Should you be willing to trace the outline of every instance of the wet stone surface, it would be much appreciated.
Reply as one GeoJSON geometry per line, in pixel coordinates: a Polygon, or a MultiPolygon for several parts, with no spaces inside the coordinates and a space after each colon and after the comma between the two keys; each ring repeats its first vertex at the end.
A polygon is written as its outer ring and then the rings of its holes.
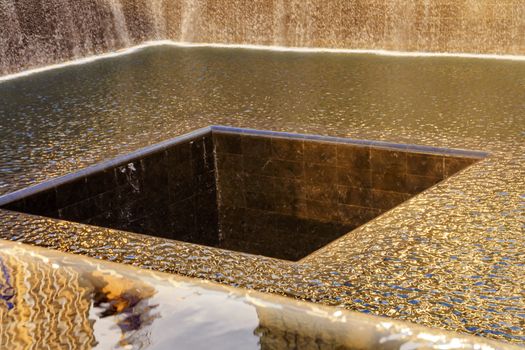
{"type": "Polygon", "coordinates": [[[487,156],[485,152],[465,151],[369,141],[213,126],[199,130],[97,165],[90,169],[70,174],[0,198],[0,208],[90,225],[116,229],[287,260],[297,261],[395,206],[487,156]]]}
{"type": "Polygon", "coordinates": [[[20,350],[29,348],[76,349],[207,349],[211,343],[218,349],[325,349],[351,350],[364,349],[394,350],[415,344],[424,349],[462,348],[467,349],[489,348],[495,350],[511,350],[520,348],[501,342],[424,327],[411,323],[376,317],[250,290],[234,288],[204,281],[137,268],[6,241],[0,241],[0,296],[0,348],[5,349],[20,350]]]}
{"type": "Polygon", "coordinates": [[[214,280],[227,284],[287,295],[432,326],[520,343],[525,342],[523,319],[525,312],[524,281],[525,141],[525,66],[522,62],[433,58],[395,58],[368,56],[258,52],[235,50],[156,48],[113,59],[32,76],[0,85],[0,160],[0,187],[5,194],[181,134],[212,123],[261,129],[487,151],[492,155],[351,232],[298,263],[284,261],[110,229],[105,229],[2,210],[0,214],[0,235],[4,238],[152,269],[214,280]]]}

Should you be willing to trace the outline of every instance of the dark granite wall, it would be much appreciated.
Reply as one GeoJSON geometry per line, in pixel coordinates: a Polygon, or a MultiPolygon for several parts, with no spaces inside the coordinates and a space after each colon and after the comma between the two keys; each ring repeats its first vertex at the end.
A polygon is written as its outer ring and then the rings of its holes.
{"type": "Polygon", "coordinates": [[[217,164],[221,246],[228,249],[245,251],[292,260],[297,260],[435,184],[477,160],[409,152],[341,143],[219,132],[213,132],[217,164]]]}
{"type": "Polygon", "coordinates": [[[8,205],[7,208],[29,213],[78,222],[202,244],[213,245],[218,244],[215,176],[212,141],[210,136],[204,136],[169,148],[164,150],[67,183],[8,205]]]}
{"type": "Polygon", "coordinates": [[[298,260],[476,161],[478,158],[461,158],[436,154],[417,153],[412,149],[400,147],[384,148],[362,144],[339,142],[327,138],[309,139],[296,134],[285,137],[282,133],[243,131],[239,133],[225,127],[216,127],[185,138],[183,142],[169,141],[163,146],[155,145],[119,160],[110,161],[96,170],[72,174],[67,179],[52,180],[47,190],[30,191],[20,200],[7,204],[3,208],[70,221],[123,230],[289,260],[298,260]]]}

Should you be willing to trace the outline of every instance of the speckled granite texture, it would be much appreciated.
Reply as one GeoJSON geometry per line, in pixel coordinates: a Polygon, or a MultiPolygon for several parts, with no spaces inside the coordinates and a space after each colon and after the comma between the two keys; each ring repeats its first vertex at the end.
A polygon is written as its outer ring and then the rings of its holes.
{"type": "Polygon", "coordinates": [[[2,146],[3,192],[8,192],[129,151],[212,123],[236,126],[486,151],[492,155],[294,264],[290,262],[5,211],[1,211],[0,235],[4,238],[152,269],[219,281],[226,284],[271,292],[447,329],[520,343],[525,343],[525,240],[524,236],[525,186],[525,65],[519,62],[442,59],[402,59],[366,56],[324,55],[301,55],[220,50],[173,50],[161,47],[121,59],[122,65],[99,63],[54,73],[54,83],[49,86],[46,74],[0,87],[0,114],[5,137],[15,141],[2,146]],[[53,128],[43,127],[31,141],[32,149],[26,146],[31,115],[59,118],[53,128]],[[78,122],[51,116],[59,110],[65,116],[88,115],[78,122]],[[98,74],[97,88],[90,82],[92,74],[98,74]],[[77,87],[63,96],[60,92],[67,86],[77,87]],[[20,117],[16,125],[6,123],[20,117]]]}

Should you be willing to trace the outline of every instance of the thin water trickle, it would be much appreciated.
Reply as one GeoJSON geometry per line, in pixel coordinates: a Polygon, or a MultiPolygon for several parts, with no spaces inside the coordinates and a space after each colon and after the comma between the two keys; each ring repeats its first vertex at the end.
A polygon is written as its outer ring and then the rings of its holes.
{"type": "Polygon", "coordinates": [[[112,15],[114,22],[115,31],[119,40],[126,46],[131,45],[132,41],[131,41],[127,27],[126,19],[123,12],[122,7],[120,0],[107,0],[111,10],[112,15]]]}
{"type": "Polygon", "coordinates": [[[198,29],[195,25],[197,18],[200,14],[200,10],[202,6],[201,0],[184,0],[182,3],[182,13],[180,21],[181,24],[180,29],[180,41],[184,42],[188,42],[193,41],[193,38],[198,29]]]}

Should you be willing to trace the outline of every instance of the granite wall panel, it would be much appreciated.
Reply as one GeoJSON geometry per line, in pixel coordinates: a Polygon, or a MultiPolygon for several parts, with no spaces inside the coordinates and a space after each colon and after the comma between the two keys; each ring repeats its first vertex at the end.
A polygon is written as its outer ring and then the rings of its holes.
{"type": "Polygon", "coordinates": [[[110,161],[110,165],[72,175],[67,179],[7,203],[3,208],[75,222],[151,235],[289,260],[298,260],[480,159],[444,153],[426,152],[401,145],[391,147],[319,137],[309,138],[305,135],[286,134],[214,127],[182,141],[169,143],[164,147],[154,146],[122,160],[110,161]]]}
{"type": "Polygon", "coordinates": [[[204,136],[187,142],[175,145],[165,150],[115,166],[109,169],[93,173],[10,204],[6,207],[19,211],[88,224],[204,244],[218,244],[215,173],[213,150],[211,136],[204,136]]]}
{"type": "Polygon", "coordinates": [[[477,160],[429,153],[415,153],[406,149],[393,149],[346,143],[329,142],[299,138],[245,133],[212,132],[217,162],[219,226],[222,247],[235,250],[245,242],[245,251],[291,260],[297,260],[410,198],[477,160]]]}

